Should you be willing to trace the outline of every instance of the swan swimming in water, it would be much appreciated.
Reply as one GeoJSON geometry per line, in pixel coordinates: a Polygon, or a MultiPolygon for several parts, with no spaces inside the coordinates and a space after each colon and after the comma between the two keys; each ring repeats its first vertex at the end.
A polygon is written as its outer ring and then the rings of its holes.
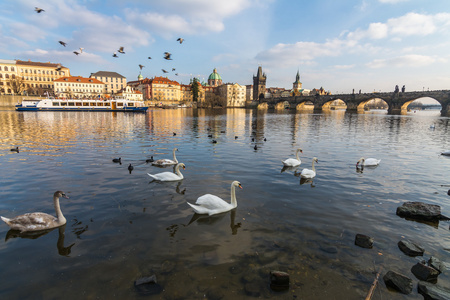
{"type": "Polygon", "coordinates": [[[443,152],[442,151],[441,155],[448,156],[450,156],[450,150],[447,150],[443,152]]]}
{"type": "Polygon", "coordinates": [[[301,178],[314,178],[316,176],[315,167],[314,163],[318,163],[318,160],[315,156],[312,161],[312,170],[306,168],[302,170],[300,174],[301,178]]]}
{"type": "Polygon", "coordinates": [[[152,174],[146,173],[155,180],[160,181],[178,181],[183,179],[185,177],[181,174],[180,169],[181,166],[184,170],[185,168],[185,164],[183,163],[178,163],[176,167],[175,168],[175,173],[169,172],[164,172],[156,174],[152,174]]]}
{"type": "Polygon", "coordinates": [[[357,161],[356,166],[359,166],[361,164],[363,166],[377,166],[382,161],[375,158],[370,158],[364,159],[366,158],[361,158],[357,161]]]}
{"type": "Polygon", "coordinates": [[[292,167],[299,166],[301,163],[301,161],[299,157],[299,152],[303,153],[301,148],[300,150],[300,148],[296,150],[296,159],[292,158],[287,159],[284,161],[282,161],[283,165],[288,167],[292,167]]]}
{"type": "Polygon", "coordinates": [[[159,159],[153,162],[152,161],[152,165],[161,166],[175,165],[178,164],[178,161],[175,154],[175,151],[179,151],[177,150],[179,149],[175,148],[173,150],[173,160],[167,159],[159,159]]]}
{"type": "Polygon", "coordinates": [[[58,227],[66,224],[66,220],[61,211],[59,201],[59,197],[69,198],[64,192],[60,191],[56,191],[54,194],[53,199],[56,215],[56,217],[45,213],[40,212],[28,213],[11,218],[11,219],[1,216],[1,218],[11,229],[18,230],[22,232],[37,231],[46,230],[58,227]]]}
{"type": "Polygon", "coordinates": [[[200,214],[208,214],[209,216],[229,211],[237,207],[237,203],[235,191],[235,187],[238,187],[242,189],[242,187],[239,181],[233,181],[231,185],[231,203],[229,203],[217,196],[209,194],[206,194],[198,198],[194,204],[187,202],[193,209],[195,213],[200,214]]]}

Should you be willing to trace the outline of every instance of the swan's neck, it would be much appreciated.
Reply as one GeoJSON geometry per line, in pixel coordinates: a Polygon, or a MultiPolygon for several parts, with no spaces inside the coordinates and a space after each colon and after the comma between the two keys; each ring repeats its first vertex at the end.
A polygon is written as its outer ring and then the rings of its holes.
{"type": "Polygon", "coordinates": [[[65,223],[66,221],[66,220],[60,208],[59,198],[55,196],[54,195],[54,200],[53,198],[54,204],[56,215],[57,218],[59,223],[65,223]]]}
{"type": "Polygon", "coordinates": [[[312,164],[312,169],[315,173],[315,162],[313,159],[312,164]]]}
{"type": "Polygon", "coordinates": [[[231,188],[231,203],[232,207],[237,207],[237,203],[235,189],[235,187],[232,183],[231,188]]]}
{"type": "Polygon", "coordinates": [[[180,170],[180,166],[179,164],[176,168],[176,173],[180,178],[184,178],[180,170]]]}
{"type": "Polygon", "coordinates": [[[177,164],[178,162],[176,158],[176,153],[175,155],[176,150],[174,148],[173,153],[173,159],[177,164]]]}
{"type": "Polygon", "coordinates": [[[296,159],[299,160],[300,160],[299,157],[299,152],[297,149],[296,155],[296,159]]]}

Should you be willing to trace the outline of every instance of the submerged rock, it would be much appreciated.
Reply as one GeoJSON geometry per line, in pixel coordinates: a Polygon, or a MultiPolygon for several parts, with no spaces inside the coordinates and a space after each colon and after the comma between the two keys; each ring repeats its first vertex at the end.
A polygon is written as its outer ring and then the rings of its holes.
{"type": "Polygon", "coordinates": [[[142,284],[157,283],[156,276],[154,275],[147,277],[142,277],[136,280],[135,282],[135,286],[142,285],[142,284]]]}
{"type": "Polygon", "coordinates": [[[284,290],[289,288],[289,274],[285,272],[279,271],[271,271],[270,274],[270,286],[272,290],[284,290]]]}
{"type": "Polygon", "coordinates": [[[355,245],[365,248],[367,248],[371,249],[373,246],[373,242],[374,242],[373,238],[370,237],[366,235],[360,234],[356,234],[355,241],[355,245]]]}
{"type": "Polygon", "coordinates": [[[397,208],[396,214],[401,217],[408,218],[433,221],[438,220],[449,220],[449,218],[442,215],[441,212],[441,207],[438,205],[428,204],[420,202],[406,202],[401,206],[397,208]]]}
{"type": "Polygon", "coordinates": [[[418,285],[418,292],[424,296],[424,299],[439,300],[445,300],[450,299],[450,290],[427,282],[419,282],[418,285]]]}
{"type": "Polygon", "coordinates": [[[413,286],[412,281],[413,280],[408,277],[393,271],[388,271],[383,277],[383,279],[386,285],[404,294],[410,294],[412,291],[413,286]]]}
{"type": "Polygon", "coordinates": [[[402,240],[398,242],[398,247],[399,247],[401,251],[410,256],[422,256],[424,252],[424,251],[423,247],[412,242],[407,240],[402,240]]]}
{"type": "Polygon", "coordinates": [[[436,282],[437,278],[440,273],[439,271],[422,263],[419,262],[411,268],[411,271],[419,280],[431,282],[436,282]]]}

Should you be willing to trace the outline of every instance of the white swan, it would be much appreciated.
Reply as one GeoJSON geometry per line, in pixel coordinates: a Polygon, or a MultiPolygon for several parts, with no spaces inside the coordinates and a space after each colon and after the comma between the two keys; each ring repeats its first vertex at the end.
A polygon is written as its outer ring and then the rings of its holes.
{"type": "Polygon", "coordinates": [[[357,167],[360,163],[363,166],[377,166],[382,161],[375,158],[370,158],[364,159],[366,158],[361,158],[357,161],[356,165],[357,167]]]}
{"type": "Polygon", "coordinates": [[[442,151],[441,155],[450,156],[450,150],[447,150],[443,152],[442,151]]]}
{"type": "Polygon", "coordinates": [[[316,175],[314,162],[318,163],[318,160],[315,156],[312,161],[312,170],[306,168],[302,170],[300,174],[301,178],[314,178],[316,175]]]}
{"type": "Polygon", "coordinates": [[[239,181],[233,181],[231,185],[231,204],[225,201],[217,196],[209,194],[206,194],[198,198],[194,204],[187,202],[193,209],[197,214],[205,214],[212,215],[221,213],[226,212],[233,209],[237,207],[237,204],[235,191],[235,187],[238,187],[242,189],[242,187],[239,181]]]}
{"type": "Polygon", "coordinates": [[[159,159],[153,162],[152,161],[152,165],[161,166],[175,165],[178,164],[178,161],[176,157],[175,152],[179,150],[176,148],[174,148],[173,151],[173,160],[167,159],[159,159]]]}
{"type": "Polygon", "coordinates": [[[296,159],[292,158],[287,159],[284,161],[282,161],[283,165],[285,166],[292,167],[299,166],[301,163],[301,161],[299,157],[299,152],[303,153],[302,152],[302,148],[301,150],[300,148],[296,150],[296,159]]]}
{"type": "Polygon", "coordinates": [[[175,168],[175,173],[171,172],[164,172],[156,174],[152,174],[146,173],[155,180],[160,181],[178,181],[183,179],[185,177],[181,174],[180,169],[181,166],[184,170],[185,168],[185,164],[183,163],[178,163],[176,167],[175,168]]]}
{"type": "Polygon", "coordinates": [[[1,218],[10,228],[14,230],[18,230],[22,232],[37,231],[46,230],[58,227],[66,224],[66,220],[61,211],[59,201],[59,197],[69,198],[64,192],[60,191],[55,191],[53,198],[54,206],[56,213],[56,217],[45,213],[40,212],[28,213],[21,215],[15,217],[11,219],[1,216],[1,218]]]}

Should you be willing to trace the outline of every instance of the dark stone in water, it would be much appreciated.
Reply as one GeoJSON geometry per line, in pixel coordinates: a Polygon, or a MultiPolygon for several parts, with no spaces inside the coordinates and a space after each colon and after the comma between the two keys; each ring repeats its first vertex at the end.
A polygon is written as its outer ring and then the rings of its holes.
{"type": "Polygon", "coordinates": [[[153,283],[157,283],[156,276],[154,275],[147,277],[142,277],[136,280],[135,282],[135,286],[141,285],[144,284],[153,283]]]}
{"type": "Polygon", "coordinates": [[[370,237],[366,235],[360,234],[356,234],[355,241],[355,245],[365,248],[367,248],[371,249],[373,246],[373,238],[370,237]]]}
{"type": "Polygon", "coordinates": [[[440,272],[437,270],[422,263],[419,262],[411,268],[411,271],[419,280],[431,282],[436,282],[438,276],[440,272]]]}
{"type": "Polygon", "coordinates": [[[404,294],[410,294],[412,291],[413,286],[412,281],[413,280],[408,277],[393,271],[388,271],[383,277],[383,279],[386,285],[404,294]]]}
{"type": "Polygon", "coordinates": [[[418,285],[418,292],[424,296],[424,299],[429,300],[443,300],[450,299],[450,290],[445,288],[434,285],[427,282],[419,282],[418,285]]]}
{"type": "Polygon", "coordinates": [[[271,271],[270,274],[270,286],[272,290],[284,290],[289,288],[289,274],[285,272],[279,271],[271,271]]]}
{"type": "Polygon", "coordinates": [[[163,290],[163,289],[160,285],[156,283],[156,277],[157,276],[154,275],[147,277],[142,277],[136,280],[134,284],[136,289],[138,293],[144,296],[160,294],[163,290]]]}
{"type": "Polygon", "coordinates": [[[423,247],[414,243],[410,241],[404,240],[402,240],[398,242],[398,246],[402,252],[403,252],[407,255],[412,256],[422,256],[424,252],[424,251],[423,247]]]}
{"type": "Polygon", "coordinates": [[[429,260],[428,261],[428,265],[433,268],[437,270],[440,273],[444,272],[446,269],[445,265],[441,262],[438,258],[431,256],[429,260]]]}
{"type": "Polygon", "coordinates": [[[396,214],[401,217],[414,219],[427,220],[431,221],[436,220],[449,220],[449,218],[442,215],[441,212],[441,207],[438,205],[428,204],[420,202],[406,202],[401,206],[397,208],[396,214]]]}

